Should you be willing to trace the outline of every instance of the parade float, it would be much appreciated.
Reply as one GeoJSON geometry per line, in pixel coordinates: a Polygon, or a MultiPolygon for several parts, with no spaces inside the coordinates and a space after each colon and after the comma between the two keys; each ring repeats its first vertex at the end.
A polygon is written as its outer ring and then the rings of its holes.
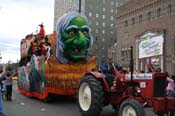
{"type": "Polygon", "coordinates": [[[81,14],[77,13],[67,13],[60,18],[56,26],[56,32],[49,34],[45,34],[44,26],[43,24],[39,25],[40,29],[38,33],[34,34],[28,34],[25,38],[21,40],[20,47],[20,52],[21,58],[19,63],[18,72],[18,91],[26,96],[35,97],[39,99],[47,101],[51,95],[75,95],[78,83],[85,73],[92,70],[96,65],[96,58],[90,54],[91,48],[93,44],[93,39],[89,29],[88,22],[85,16],[81,14]]]}

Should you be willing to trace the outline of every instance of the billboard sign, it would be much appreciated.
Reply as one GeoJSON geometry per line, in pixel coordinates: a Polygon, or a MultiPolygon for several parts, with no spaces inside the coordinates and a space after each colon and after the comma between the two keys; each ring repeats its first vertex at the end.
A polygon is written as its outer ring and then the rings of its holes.
{"type": "Polygon", "coordinates": [[[148,37],[139,43],[139,58],[143,58],[150,57],[160,55],[164,54],[163,53],[163,44],[164,40],[163,35],[156,35],[158,36],[148,37]]]}

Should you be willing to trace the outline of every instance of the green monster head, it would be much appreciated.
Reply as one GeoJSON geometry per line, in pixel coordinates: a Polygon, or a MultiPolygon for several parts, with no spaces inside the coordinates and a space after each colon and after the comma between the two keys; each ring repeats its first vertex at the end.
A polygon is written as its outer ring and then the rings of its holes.
{"type": "Polygon", "coordinates": [[[84,61],[87,59],[87,55],[89,51],[89,49],[92,45],[93,40],[91,35],[86,17],[77,13],[69,13],[71,14],[64,15],[59,21],[57,28],[58,38],[56,48],[56,55],[58,59],[61,63],[66,63],[69,61],[77,62],[78,61],[84,61]],[[65,22],[66,21],[68,22],[65,22]]]}

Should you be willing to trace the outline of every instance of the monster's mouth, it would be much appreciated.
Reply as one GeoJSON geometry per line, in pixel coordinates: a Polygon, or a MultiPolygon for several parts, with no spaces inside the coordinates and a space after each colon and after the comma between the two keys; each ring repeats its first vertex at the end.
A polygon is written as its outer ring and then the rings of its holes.
{"type": "Polygon", "coordinates": [[[73,53],[76,55],[84,55],[85,54],[84,50],[80,50],[77,49],[73,50],[73,53]]]}

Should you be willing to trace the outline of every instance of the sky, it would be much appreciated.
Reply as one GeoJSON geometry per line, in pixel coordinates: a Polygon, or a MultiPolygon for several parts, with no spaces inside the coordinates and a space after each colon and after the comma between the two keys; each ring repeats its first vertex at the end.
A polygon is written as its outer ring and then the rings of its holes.
{"type": "Polygon", "coordinates": [[[25,37],[27,34],[31,34],[31,33],[35,34],[38,29],[39,31],[39,24],[43,23],[45,27],[45,33],[50,35],[53,31],[54,19],[54,0],[0,0],[0,52],[1,50],[0,55],[3,57],[1,58],[0,63],[6,63],[9,61],[14,62],[14,63],[20,60],[20,43],[21,39],[25,37]]]}

